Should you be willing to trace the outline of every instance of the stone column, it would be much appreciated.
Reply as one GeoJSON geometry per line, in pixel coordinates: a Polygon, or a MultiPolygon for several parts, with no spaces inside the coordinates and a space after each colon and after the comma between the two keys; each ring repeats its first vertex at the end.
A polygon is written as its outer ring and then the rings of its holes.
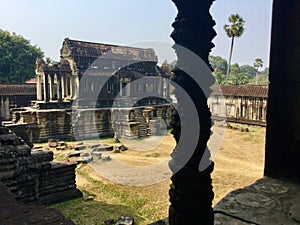
{"type": "Polygon", "coordinates": [[[72,75],[70,77],[70,98],[73,99],[74,99],[73,86],[74,88],[74,79],[72,75]]]}
{"type": "Polygon", "coordinates": [[[65,96],[68,97],[69,97],[69,96],[70,90],[69,92],[70,88],[70,82],[69,75],[68,75],[66,76],[65,77],[65,96]]]}
{"type": "Polygon", "coordinates": [[[42,101],[42,83],[41,85],[42,81],[41,76],[39,73],[36,77],[37,79],[37,87],[36,85],[37,89],[37,99],[38,101],[42,101]]]}
{"type": "Polygon", "coordinates": [[[120,96],[123,96],[122,85],[122,81],[120,79],[119,86],[119,90],[120,96]]]}
{"type": "Polygon", "coordinates": [[[48,74],[45,74],[44,72],[44,83],[43,81],[44,89],[44,101],[47,102],[49,101],[49,87],[48,74]]]}
{"type": "MultiPolygon", "coordinates": [[[[173,173],[171,178],[172,182],[169,193],[170,194],[169,225],[212,225],[214,222],[214,216],[212,206],[213,194],[211,175],[214,165],[209,159],[209,154],[205,154],[207,160],[205,164],[199,164],[204,155],[211,132],[211,114],[208,107],[206,95],[210,86],[215,82],[210,70],[206,72],[195,71],[197,67],[187,55],[182,48],[188,49],[208,65],[208,56],[213,46],[212,40],[216,34],[213,28],[215,24],[209,12],[213,0],[172,0],[178,9],[178,14],[173,24],[174,30],[171,36],[177,45],[174,46],[178,59],[174,72],[173,81],[183,88],[193,102],[198,114],[198,121],[200,125],[199,133],[190,134],[198,138],[195,149],[192,149],[192,155],[186,163],[182,165],[181,158],[190,153],[188,147],[176,148],[172,154],[172,158],[169,164],[170,168],[173,173]],[[206,90],[202,90],[198,83],[193,79],[185,71],[194,71],[205,82],[202,86],[206,90]],[[200,170],[199,166],[203,167],[200,170]]],[[[183,129],[196,126],[190,122],[190,109],[184,107],[186,98],[175,90],[175,92],[178,102],[178,112],[173,112],[171,124],[173,128],[172,133],[178,145],[180,138],[183,129]]],[[[184,140],[188,142],[191,140],[184,140]]]]}
{"type": "Polygon", "coordinates": [[[290,175],[300,178],[300,108],[299,104],[300,100],[300,65],[299,61],[300,45],[300,4],[299,0],[273,0],[273,12],[271,40],[270,68],[269,79],[270,80],[267,113],[266,153],[265,160],[265,175],[270,176],[290,175]]]}
{"type": "Polygon", "coordinates": [[[49,87],[50,91],[50,100],[51,102],[54,98],[54,74],[50,74],[50,89],[49,87]]]}
{"type": "Polygon", "coordinates": [[[66,95],[65,94],[65,76],[67,75],[63,74],[61,76],[61,83],[62,95],[62,99],[64,99],[66,95]]]}
{"type": "Polygon", "coordinates": [[[56,74],[57,76],[57,98],[58,102],[61,102],[62,100],[62,83],[61,76],[60,74],[56,74]]]}

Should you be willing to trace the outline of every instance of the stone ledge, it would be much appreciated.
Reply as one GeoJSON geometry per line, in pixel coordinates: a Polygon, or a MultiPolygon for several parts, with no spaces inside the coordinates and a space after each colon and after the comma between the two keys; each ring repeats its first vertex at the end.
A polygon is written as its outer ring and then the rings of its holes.
{"type": "Polygon", "coordinates": [[[279,224],[300,225],[300,209],[299,205],[300,199],[300,183],[264,177],[253,184],[242,189],[236,190],[230,193],[217,204],[214,209],[216,213],[215,216],[215,224],[221,225],[230,224],[279,224]]]}
{"type": "MultiPolygon", "coordinates": [[[[300,182],[294,182],[281,179],[275,179],[267,177],[264,177],[253,184],[244,188],[235,190],[230,193],[219,202],[214,208],[215,214],[215,225],[253,225],[262,224],[275,225],[279,224],[300,225],[300,182]]],[[[148,225],[169,225],[167,218],[148,225]]]]}

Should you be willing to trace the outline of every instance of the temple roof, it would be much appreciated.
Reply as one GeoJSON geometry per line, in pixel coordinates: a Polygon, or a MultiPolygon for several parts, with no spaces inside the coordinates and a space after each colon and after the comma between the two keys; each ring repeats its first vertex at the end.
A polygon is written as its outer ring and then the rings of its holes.
{"type": "Polygon", "coordinates": [[[63,43],[63,46],[61,50],[61,56],[64,57],[93,57],[93,58],[97,57],[110,58],[122,60],[137,61],[150,61],[157,62],[157,58],[154,50],[150,48],[146,49],[133,47],[121,46],[107,44],[82,41],[77,40],[73,40],[66,38],[63,43]]]}
{"type": "Polygon", "coordinates": [[[234,96],[239,97],[258,97],[267,98],[268,96],[268,87],[267,85],[261,86],[263,85],[253,85],[233,86],[220,86],[214,85],[211,87],[212,93],[212,95],[234,96]]]}
{"type": "Polygon", "coordinates": [[[36,95],[36,84],[0,84],[0,96],[10,96],[19,95],[17,96],[24,95],[36,95]]]}

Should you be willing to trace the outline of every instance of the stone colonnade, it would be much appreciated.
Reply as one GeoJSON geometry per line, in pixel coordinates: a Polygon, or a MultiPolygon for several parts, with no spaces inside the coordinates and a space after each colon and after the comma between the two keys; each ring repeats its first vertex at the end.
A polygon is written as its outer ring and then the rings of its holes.
{"type": "Polygon", "coordinates": [[[73,82],[74,84],[73,78],[71,74],[67,74],[48,72],[45,71],[37,75],[37,100],[39,101],[43,101],[47,102],[56,100],[61,103],[64,99],[73,99],[74,97],[73,92],[74,94],[73,82]],[[55,94],[56,91],[56,96],[55,94]]]}

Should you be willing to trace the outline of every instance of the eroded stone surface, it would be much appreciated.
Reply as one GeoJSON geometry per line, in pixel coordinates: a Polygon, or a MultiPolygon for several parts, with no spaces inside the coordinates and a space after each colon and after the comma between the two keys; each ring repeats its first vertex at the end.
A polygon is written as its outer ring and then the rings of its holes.
{"type": "Polygon", "coordinates": [[[300,198],[299,198],[295,200],[295,204],[292,206],[291,213],[291,218],[300,223],[300,198]]]}
{"type": "Polygon", "coordinates": [[[272,200],[272,199],[262,194],[254,193],[241,193],[235,196],[235,200],[239,203],[243,205],[252,207],[256,208],[264,206],[264,205],[272,200]]]}
{"type": "MultiPolygon", "coordinates": [[[[269,225],[285,224],[294,225],[299,224],[300,214],[300,203],[298,205],[300,193],[300,184],[296,183],[283,181],[266,177],[245,188],[236,190],[230,193],[217,204],[215,208],[215,211],[227,214],[225,215],[215,217],[215,224],[235,224],[234,222],[237,218],[241,218],[240,222],[247,221],[248,223],[269,225]]],[[[235,223],[239,225],[244,223],[235,223]]]]}

